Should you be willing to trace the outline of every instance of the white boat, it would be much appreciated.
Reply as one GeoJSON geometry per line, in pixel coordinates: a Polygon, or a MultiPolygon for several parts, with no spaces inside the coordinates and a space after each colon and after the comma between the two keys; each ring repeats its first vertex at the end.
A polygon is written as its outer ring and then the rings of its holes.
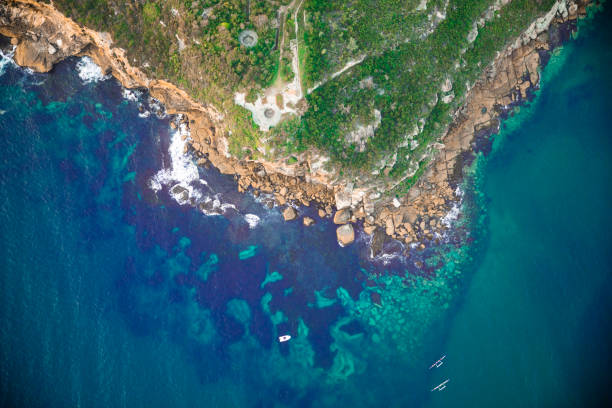
{"type": "Polygon", "coordinates": [[[438,360],[432,364],[429,368],[430,370],[435,367],[437,368],[441,366],[443,363],[444,358],[445,360],[446,355],[444,355],[438,360]]]}
{"type": "Polygon", "coordinates": [[[431,392],[436,391],[441,391],[445,389],[446,387],[446,385],[449,381],[449,379],[446,379],[446,380],[437,386],[432,389],[431,392]]]}
{"type": "Polygon", "coordinates": [[[291,338],[291,336],[289,335],[283,335],[278,338],[279,342],[285,342],[290,340],[291,338]]]}

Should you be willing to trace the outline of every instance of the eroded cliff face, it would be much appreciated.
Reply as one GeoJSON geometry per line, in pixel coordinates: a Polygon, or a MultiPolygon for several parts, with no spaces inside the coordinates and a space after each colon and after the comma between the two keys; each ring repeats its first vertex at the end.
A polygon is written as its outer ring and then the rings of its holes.
{"type": "Polygon", "coordinates": [[[107,73],[113,74],[126,88],[148,88],[152,96],[164,104],[169,114],[183,114],[191,132],[191,145],[199,165],[211,164],[224,173],[238,177],[238,188],[243,191],[250,187],[257,191],[273,193],[279,206],[291,201],[304,205],[317,204],[320,216],[328,216],[338,209],[343,211],[343,224],[363,219],[365,232],[376,233],[376,242],[385,234],[408,243],[414,243],[432,239],[436,232],[442,232],[449,227],[447,215],[461,198],[456,189],[465,165],[479,149],[479,142],[489,129],[497,129],[500,115],[515,103],[527,98],[528,92],[538,86],[541,54],[550,48],[549,27],[574,20],[585,13],[586,0],[559,0],[547,15],[534,22],[527,31],[502,53],[473,87],[461,109],[455,113],[455,121],[440,142],[433,146],[436,152],[425,173],[404,197],[393,198],[382,194],[392,186],[390,182],[363,180],[356,185],[340,177],[338,173],[325,171],[322,164],[326,159],[315,152],[303,154],[297,164],[289,165],[284,162],[246,161],[236,160],[228,155],[222,113],[212,106],[197,103],[185,92],[165,80],[150,80],[142,71],[130,64],[124,50],[113,47],[111,36],[80,26],[49,5],[29,0],[10,0],[0,3],[0,34],[10,37],[16,46],[15,62],[39,72],[48,72],[58,61],[71,56],[89,56],[107,73]]]}
{"type": "Polygon", "coordinates": [[[193,147],[201,165],[209,161],[223,173],[247,178],[248,183],[266,190],[270,186],[284,187],[287,192],[285,200],[302,200],[303,205],[315,199],[330,206],[333,202],[333,191],[323,182],[309,182],[305,181],[306,167],[302,165],[288,166],[282,163],[257,162],[236,160],[227,154],[227,143],[224,136],[223,114],[212,106],[197,103],[185,92],[167,81],[150,79],[140,70],[130,64],[124,50],[113,46],[111,37],[106,33],[99,33],[77,24],[62,14],[50,5],[30,0],[10,0],[0,4],[0,34],[11,38],[16,47],[15,58],[16,63],[39,72],[48,72],[58,62],[70,56],[89,56],[100,66],[105,74],[112,74],[125,88],[147,88],[153,97],[163,103],[169,114],[184,114],[189,124],[193,147]]]}

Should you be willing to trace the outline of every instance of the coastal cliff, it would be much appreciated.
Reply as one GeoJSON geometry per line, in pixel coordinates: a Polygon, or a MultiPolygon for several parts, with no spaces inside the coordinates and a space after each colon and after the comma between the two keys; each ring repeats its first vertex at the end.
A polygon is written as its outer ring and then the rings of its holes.
{"type": "Polygon", "coordinates": [[[472,86],[462,106],[453,115],[454,121],[439,142],[433,144],[432,158],[407,195],[394,197],[390,193],[394,183],[374,181],[357,185],[338,174],[326,171],[315,163],[320,157],[315,154],[303,154],[296,162],[236,159],[229,154],[226,134],[230,131],[224,123],[224,113],[213,106],[197,102],[186,92],[169,82],[150,78],[140,69],[131,64],[125,51],[114,46],[110,35],[81,26],[65,16],[51,5],[30,0],[11,0],[0,5],[0,34],[10,37],[16,47],[15,62],[42,73],[51,70],[54,64],[69,56],[89,56],[108,74],[113,74],[125,88],[147,88],[152,96],[164,104],[168,113],[182,115],[190,130],[192,151],[199,165],[212,164],[223,173],[236,175],[241,192],[251,188],[256,192],[271,193],[280,206],[290,202],[300,205],[317,205],[321,217],[335,214],[334,221],[340,225],[350,225],[340,230],[344,245],[353,240],[351,223],[363,220],[365,233],[375,234],[375,241],[380,242],[386,235],[410,243],[424,243],[449,227],[453,209],[458,207],[462,194],[457,188],[463,178],[463,169],[482,148],[482,143],[498,128],[500,115],[506,114],[514,105],[526,100],[539,83],[538,69],[546,52],[559,43],[559,35],[571,31],[572,22],[585,13],[586,1],[558,1],[546,15],[539,18],[517,39],[506,48],[484,72],[480,80],[472,86]],[[561,24],[570,24],[570,29],[558,30],[561,24]]]}

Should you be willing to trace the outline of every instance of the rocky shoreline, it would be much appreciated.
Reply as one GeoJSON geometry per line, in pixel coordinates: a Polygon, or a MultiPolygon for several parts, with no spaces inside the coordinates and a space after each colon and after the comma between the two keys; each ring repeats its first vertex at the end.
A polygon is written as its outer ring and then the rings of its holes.
{"type": "MultiPolygon", "coordinates": [[[[359,222],[366,233],[372,235],[373,246],[378,247],[389,237],[421,247],[449,228],[461,199],[461,192],[456,188],[464,178],[463,171],[479,151],[485,151],[490,135],[498,130],[500,120],[515,106],[528,99],[539,84],[539,67],[547,61],[547,53],[567,39],[579,17],[585,15],[589,0],[559,0],[547,15],[537,20],[486,69],[482,78],[472,88],[464,104],[454,115],[454,122],[436,147],[437,153],[422,176],[404,197],[389,198],[381,194],[384,187],[376,184],[362,188],[326,172],[316,164],[316,154],[295,163],[238,160],[228,155],[222,113],[212,106],[199,104],[185,92],[167,81],[150,79],[140,70],[130,64],[124,50],[113,47],[110,36],[78,25],[50,5],[30,0],[10,0],[0,5],[0,34],[9,37],[16,48],[15,63],[39,72],[48,72],[58,62],[70,56],[89,56],[107,74],[112,74],[125,88],[147,88],[153,98],[159,100],[170,114],[181,114],[190,131],[190,146],[199,166],[213,165],[225,174],[235,175],[240,192],[270,193],[278,205],[284,207],[283,215],[287,221],[300,216],[289,204],[304,206],[317,205],[320,218],[333,216],[338,228],[337,234],[340,245],[349,245],[354,239],[355,233],[352,224],[359,222]]],[[[304,225],[311,225],[314,220],[304,218],[304,225]]]]}

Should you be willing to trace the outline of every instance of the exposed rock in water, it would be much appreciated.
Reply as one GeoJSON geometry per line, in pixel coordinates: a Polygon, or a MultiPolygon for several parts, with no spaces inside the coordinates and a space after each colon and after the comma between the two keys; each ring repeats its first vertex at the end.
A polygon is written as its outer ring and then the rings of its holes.
{"type": "MultiPolygon", "coordinates": [[[[187,93],[166,81],[147,78],[144,72],[131,65],[124,50],[113,47],[110,35],[82,27],[64,16],[49,4],[41,2],[0,0],[0,33],[11,38],[11,44],[18,45],[14,58],[19,65],[27,66],[39,72],[49,71],[55,63],[69,56],[90,56],[105,74],[113,74],[126,88],[148,88],[152,96],[159,100],[170,114],[184,114],[183,123],[188,124],[195,154],[206,158],[200,165],[217,167],[221,173],[239,175],[244,182],[238,185],[242,192],[250,188],[272,194],[281,207],[289,200],[307,205],[313,202],[325,211],[319,211],[319,217],[333,214],[332,206],[353,211],[356,218],[362,218],[359,209],[363,206],[367,223],[363,231],[377,234],[386,233],[405,242],[417,242],[420,235],[434,233],[440,224],[434,221],[443,217],[460,198],[455,189],[463,178],[463,169],[481,148],[477,146],[479,130],[485,127],[495,130],[499,126],[498,117],[527,99],[539,83],[539,66],[546,63],[552,49],[568,40],[576,22],[562,25],[557,23],[584,15],[586,0],[556,2],[552,10],[536,22],[506,49],[501,51],[496,59],[472,87],[456,112],[453,124],[442,138],[439,150],[434,151],[426,172],[417,181],[407,195],[391,202],[380,195],[390,185],[374,183],[373,179],[354,180],[355,184],[322,167],[325,158],[319,155],[299,157],[299,161],[310,161],[308,175],[302,166],[287,166],[285,161],[277,162],[238,160],[229,155],[222,113],[211,105],[202,105],[190,97],[187,93]],[[430,218],[419,228],[424,215],[430,218]],[[403,213],[403,218],[396,217],[396,213],[403,213]]],[[[452,102],[456,91],[463,85],[448,78],[440,86],[442,102],[452,102]]],[[[297,218],[296,210],[287,208],[282,215],[288,220],[297,218]]],[[[199,205],[203,211],[220,212],[211,202],[199,205]]],[[[173,191],[182,202],[189,199],[188,191],[173,191]]],[[[396,154],[383,164],[389,171],[397,159],[396,154]]],[[[371,86],[369,80],[362,83],[365,88],[371,86]]],[[[247,41],[257,40],[253,35],[247,41]]],[[[273,206],[271,199],[266,205],[273,206]]]]}
{"type": "Polygon", "coordinates": [[[337,211],[334,216],[333,221],[336,224],[344,224],[348,223],[351,217],[351,213],[349,209],[344,209],[337,211]]]}
{"type": "Polygon", "coordinates": [[[282,214],[285,221],[289,221],[293,220],[297,218],[297,213],[294,208],[290,207],[287,207],[283,212],[282,214]]]}
{"type": "Polygon", "coordinates": [[[376,229],[376,226],[374,225],[369,224],[364,226],[364,232],[369,235],[372,235],[376,229]]]}
{"type": "Polygon", "coordinates": [[[354,230],[351,224],[345,224],[336,229],[338,243],[342,246],[350,245],[354,240],[355,237],[354,230]]]}
{"type": "Polygon", "coordinates": [[[315,221],[311,218],[306,216],[303,219],[303,225],[308,226],[309,226],[313,225],[315,221]]]}
{"type": "Polygon", "coordinates": [[[380,229],[376,229],[372,238],[370,249],[371,247],[371,256],[374,257],[378,256],[382,251],[386,236],[384,232],[380,229]]]}
{"type": "Polygon", "coordinates": [[[189,191],[185,188],[179,185],[174,185],[170,190],[171,194],[176,197],[177,197],[182,201],[187,201],[189,197],[189,191]]]}

